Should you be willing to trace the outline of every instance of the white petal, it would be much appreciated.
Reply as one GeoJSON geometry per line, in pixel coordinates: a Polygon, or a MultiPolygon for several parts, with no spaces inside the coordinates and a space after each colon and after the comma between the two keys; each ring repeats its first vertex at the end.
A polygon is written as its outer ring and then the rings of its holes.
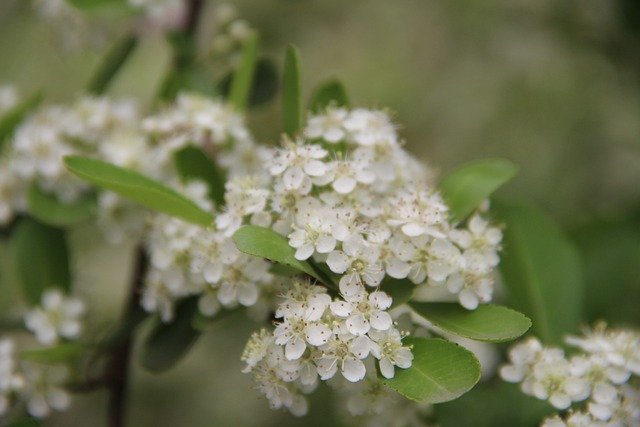
{"type": "Polygon", "coordinates": [[[349,258],[341,251],[332,251],[328,256],[326,262],[332,272],[341,274],[345,272],[349,265],[349,258]]]}
{"type": "Polygon", "coordinates": [[[238,285],[237,297],[240,304],[246,306],[250,306],[254,305],[257,301],[258,297],[258,290],[256,286],[252,283],[248,283],[246,284],[242,284],[238,285]]]}
{"type": "Polygon", "coordinates": [[[316,250],[320,253],[329,253],[333,251],[336,245],[336,239],[331,236],[325,235],[320,237],[316,243],[316,250]]]}
{"type": "Polygon", "coordinates": [[[342,194],[347,194],[351,192],[356,187],[357,182],[354,178],[348,177],[339,177],[333,182],[332,186],[337,193],[342,194]]]}
{"type": "Polygon", "coordinates": [[[372,348],[372,341],[368,337],[364,336],[358,336],[352,340],[349,347],[349,351],[356,357],[359,359],[363,359],[367,357],[372,348]]]}
{"type": "Polygon", "coordinates": [[[316,177],[324,175],[327,171],[327,167],[325,163],[319,160],[309,160],[304,166],[304,171],[307,175],[316,177]]]}
{"type": "Polygon", "coordinates": [[[296,360],[300,358],[306,349],[306,345],[304,340],[297,338],[299,337],[295,337],[288,341],[285,348],[285,357],[289,360],[296,360]]]}
{"type": "Polygon", "coordinates": [[[344,362],[342,368],[342,373],[345,378],[346,379],[351,382],[356,382],[362,380],[366,374],[366,369],[364,363],[360,360],[348,358],[344,362]]]}
{"type": "Polygon", "coordinates": [[[330,329],[326,326],[322,324],[318,324],[306,327],[306,337],[307,341],[312,345],[316,346],[320,346],[327,343],[332,334],[330,329]]]}
{"type": "Polygon", "coordinates": [[[380,373],[386,378],[390,379],[394,377],[394,366],[390,361],[387,357],[383,358],[379,361],[380,373]]]}
{"type": "Polygon", "coordinates": [[[361,313],[353,315],[346,320],[346,325],[349,332],[355,335],[364,335],[369,331],[370,327],[369,323],[361,313]]]}
{"type": "Polygon", "coordinates": [[[387,310],[391,305],[393,300],[389,295],[384,292],[380,291],[372,292],[369,297],[369,301],[377,308],[381,310],[387,310]]]}
{"type": "Polygon", "coordinates": [[[391,326],[393,322],[391,316],[387,312],[381,311],[376,311],[371,314],[370,323],[372,327],[378,330],[388,330],[391,326]]]}
{"type": "Polygon", "coordinates": [[[469,310],[474,310],[478,307],[479,303],[478,297],[472,291],[464,289],[466,290],[461,291],[459,295],[459,300],[461,305],[465,308],[469,310]]]}
{"type": "Polygon", "coordinates": [[[403,233],[408,236],[411,237],[419,236],[425,233],[426,231],[425,227],[422,226],[415,223],[409,222],[401,227],[403,233]]]}
{"type": "Polygon", "coordinates": [[[340,317],[346,317],[350,315],[353,309],[352,305],[345,301],[335,301],[330,304],[330,309],[333,314],[340,317]]]}
{"type": "Polygon", "coordinates": [[[295,258],[302,261],[307,259],[312,256],[314,252],[314,248],[313,244],[309,243],[298,248],[295,253],[295,258]]]}

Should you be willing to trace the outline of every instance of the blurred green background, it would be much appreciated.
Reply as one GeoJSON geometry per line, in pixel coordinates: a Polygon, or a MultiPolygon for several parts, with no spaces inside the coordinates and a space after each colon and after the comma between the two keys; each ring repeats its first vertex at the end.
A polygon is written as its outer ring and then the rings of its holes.
{"type": "MultiPolygon", "coordinates": [[[[443,173],[470,159],[496,156],[508,158],[521,167],[518,177],[500,193],[504,198],[531,199],[555,216],[582,251],[587,290],[585,322],[604,317],[614,324],[637,324],[640,320],[640,155],[640,2],[629,0],[407,0],[392,2],[382,0],[242,0],[235,2],[242,16],[261,32],[264,53],[281,65],[285,45],[294,43],[302,53],[305,93],[328,77],[338,77],[345,83],[353,104],[391,109],[410,150],[443,173]]],[[[129,419],[136,426],[196,426],[337,425],[322,395],[312,403],[311,418],[299,420],[271,411],[252,389],[248,376],[241,374],[240,354],[247,336],[257,326],[236,316],[220,323],[198,343],[194,351],[174,371],[156,377],[136,369],[132,384],[129,419]]],[[[0,0],[0,83],[15,83],[26,93],[42,88],[50,101],[67,101],[80,94],[104,51],[93,48],[68,53],[58,47],[55,31],[34,16],[29,0],[0,0]]],[[[75,264],[98,266],[81,278],[82,291],[100,314],[99,324],[115,320],[128,270],[128,253],[119,249],[86,244],[96,232],[88,228],[73,233],[75,264]]],[[[145,40],[114,85],[111,94],[133,96],[149,104],[170,60],[169,48],[160,37],[145,40]]],[[[105,396],[100,393],[77,398],[71,412],[51,417],[51,425],[103,425],[105,396]]],[[[274,143],[281,129],[277,101],[254,110],[251,120],[259,139],[274,143]]],[[[215,29],[211,27],[214,2],[209,1],[198,41],[206,48],[215,29]]],[[[443,425],[470,425],[450,420],[443,425]]],[[[3,307],[10,306],[11,298],[3,298],[3,307]]],[[[532,417],[521,425],[535,424],[532,417]]],[[[466,398],[473,407],[473,393],[466,398]]]]}

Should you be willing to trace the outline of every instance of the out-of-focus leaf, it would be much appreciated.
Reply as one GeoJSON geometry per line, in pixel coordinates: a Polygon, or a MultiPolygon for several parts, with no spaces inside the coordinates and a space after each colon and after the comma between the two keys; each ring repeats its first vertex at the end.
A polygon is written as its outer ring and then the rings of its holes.
{"type": "Polygon", "coordinates": [[[509,161],[504,159],[482,159],[464,165],[450,173],[442,180],[440,187],[444,198],[450,210],[451,218],[455,221],[462,221],[477,208],[480,204],[484,200],[513,177],[517,171],[517,167],[509,161]]]}
{"type": "Polygon", "coordinates": [[[301,129],[302,123],[301,98],[301,74],[299,56],[297,49],[290,45],[286,51],[283,79],[282,109],[284,130],[288,135],[293,136],[301,129]]]}
{"type": "Polygon", "coordinates": [[[175,153],[174,158],[174,162],[177,170],[183,180],[188,181],[194,179],[201,180],[207,183],[209,187],[209,194],[211,199],[214,200],[217,206],[224,206],[225,180],[224,175],[219,169],[212,159],[200,149],[194,146],[188,146],[175,153]]]}
{"type": "Polygon", "coordinates": [[[494,204],[499,219],[505,223],[503,246],[500,267],[509,296],[510,305],[521,311],[533,321],[533,332],[545,342],[551,344],[560,344],[564,334],[575,330],[582,319],[583,289],[583,278],[580,260],[576,249],[559,228],[549,217],[534,206],[500,203],[494,204]]]}
{"type": "Polygon", "coordinates": [[[394,307],[409,302],[417,286],[408,279],[395,279],[388,277],[383,280],[381,284],[380,289],[392,297],[393,299],[392,307],[394,307]]]}
{"type": "Polygon", "coordinates": [[[256,66],[258,46],[258,39],[257,34],[253,33],[244,43],[241,58],[238,66],[233,76],[230,89],[229,100],[237,109],[241,111],[245,109],[249,100],[250,92],[256,66]]]}
{"type": "MultiPolygon", "coordinates": [[[[88,92],[96,95],[100,95],[104,94],[119,71],[131,55],[138,43],[137,38],[133,36],[128,36],[119,40],[113,44],[99,65],[99,67],[93,75],[87,87],[88,92]]],[[[98,0],[86,3],[96,3],[110,1],[122,1],[120,0],[98,0]]],[[[75,1],[82,1],[80,0],[72,0],[75,1]]]]}
{"type": "Polygon", "coordinates": [[[199,310],[194,315],[191,322],[193,328],[197,330],[203,331],[211,329],[211,327],[224,319],[231,317],[241,312],[243,308],[229,309],[223,308],[217,313],[213,316],[207,316],[203,315],[199,310]]]}
{"type": "Polygon", "coordinates": [[[471,311],[467,310],[456,303],[419,303],[415,302],[410,304],[415,311],[437,327],[447,332],[463,337],[479,341],[496,342],[504,342],[513,340],[527,332],[531,325],[531,320],[522,314],[518,312],[505,307],[494,305],[481,305],[475,310],[471,311]]]}
{"type": "MultiPolygon", "coordinates": [[[[249,105],[253,107],[259,106],[269,101],[277,95],[279,87],[279,79],[277,70],[273,62],[265,58],[262,58],[257,61],[249,94],[249,105]]],[[[229,73],[221,79],[218,85],[219,93],[224,96],[228,96],[230,89],[233,75],[229,73]]]]}
{"type": "Polygon", "coordinates": [[[60,202],[54,195],[45,193],[36,183],[33,183],[27,193],[26,201],[29,214],[38,220],[48,225],[59,227],[65,227],[77,224],[90,218],[96,213],[96,199],[92,196],[86,197],[75,202],[67,204],[60,202]]]}
{"type": "Polygon", "coordinates": [[[457,398],[471,389],[480,379],[480,365],[473,353],[452,342],[436,338],[405,338],[404,343],[412,346],[412,352],[414,356],[412,366],[407,369],[396,368],[394,379],[382,379],[383,383],[407,398],[420,402],[437,403],[446,402],[457,398]]]}
{"type": "Polygon", "coordinates": [[[5,140],[12,136],[14,131],[31,111],[35,109],[43,101],[43,96],[41,92],[37,92],[17,105],[15,106],[0,117],[0,151],[4,144],[5,140]]]}
{"type": "Polygon", "coordinates": [[[213,219],[211,215],[203,210],[190,200],[179,194],[175,191],[155,181],[136,172],[94,159],[78,156],[67,156],[64,160],[67,167],[72,173],[93,184],[115,192],[142,205],[155,210],[199,225],[206,226],[210,225],[213,219]]]}
{"type": "Polygon", "coordinates": [[[12,243],[17,275],[24,295],[31,304],[39,304],[41,295],[45,289],[55,287],[69,292],[71,285],[71,279],[67,243],[64,231],[59,229],[49,227],[29,219],[23,219],[18,224],[13,236],[12,243]]]}
{"type": "Polygon", "coordinates": [[[148,336],[143,347],[141,357],[141,363],[144,368],[153,372],[160,372],[168,370],[176,364],[191,348],[200,336],[203,331],[193,328],[192,323],[195,314],[198,310],[198,297],[191,297],[179,303],[176,309],[174,320],[170,323],[158,323],[148,336]]]}
{"type": "Polygon", "coordinates": [[[341,82],[337,80],[329,80],[318,87],[313,94],[310,103],[309,110],[315,112],[320,112],[330,105],[346,107],[350,104],[348,98],[345,88],[341,82]]]}
{"type": "Polygon", "coordinates": [[[7,427],[38,427],[42,426],[42,422],[39,419],[30,417],[24,417],[9,422],[6,426],[7,427]]]}
{"type": "Polygon", "coordinates": [[[49,347],[38,349],[25,350],[20,353],[20,358],[26,360],[39,363],[54,364],[70,362],[82,356],[86,350],[85,347],[77,343],[64,343],[49,347]]]}
{"type": "Polygon", "coordinates": [[[233,239],[238,249],[242,252],[289,266],[309,275],[324,283],[325,281],[313,268],[307,261],[300,261],[295,258],[295,249],[290,246],[286,238],[271,229],[259,226],[251,225],[240,227],[233,235],[233,239]]]}

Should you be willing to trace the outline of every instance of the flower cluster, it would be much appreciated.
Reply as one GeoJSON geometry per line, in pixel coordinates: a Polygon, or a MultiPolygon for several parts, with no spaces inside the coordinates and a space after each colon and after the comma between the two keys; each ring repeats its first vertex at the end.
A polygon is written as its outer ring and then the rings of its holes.
{"type": "Polygon", "coordinates": [[[295,415],[304,415],[307,411],[307,403],[303,396],[316,388],[319,379],[325,381],[334,377],[339,372],[348,382],[358,382],[365,378],[367,371],[365,360],[371,356],[378,360],[380,371],[386,378],[393,378],[395,367],[410,368],[413,358],[410,348],[402,345],[402,334],[394,327],[392,319],[386,310],[391,306],[392,298],[380,291],[368,293],[363,286],[357,295],[332,299],[325,288],[295,278],[290,287],[282,296],[283,300],[276,309],[275,317],[280,320],[271,334],[266,329],[253,334],[245,349],[242,358],[247,364],[244,372],[252,372],[258,388],[267,398],[273,408],[285,407],[295,415]]]}
{"type": "Polygon", "coordinates": [[[500,372],[503,379],[510,382],[519,382],[523,391],[540,399],[548,400],[555,407],[562,410],[568,409],[575,402],[585,402],[584,409],[570,414],[564,421],[558,416],[545,421],[544,425],[548,427],[563,426],[619,426],[636,425],[640,423],[640,391],[635,383],[640,375],[640,335],[633,331],[608,329],[603,325],[598,325],[581,337],[567,337],[566,343],[577,348],[582,352],[567,359],[562,350],[558,348],[546,348],[534,337],[513,347],[510,352],[510,364],[503,366],[500,372]]]}

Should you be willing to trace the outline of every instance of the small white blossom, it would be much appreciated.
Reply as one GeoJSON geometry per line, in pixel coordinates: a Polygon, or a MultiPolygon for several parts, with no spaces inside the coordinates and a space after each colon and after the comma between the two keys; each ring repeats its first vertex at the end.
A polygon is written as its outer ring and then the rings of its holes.
{"type": "Polygon", "coordinates": [[[56,289],[44,291],[42,297],[41,306],[33,309],[25,315],[25,323],[28,329],[34,333],[39,342],[46,345],[50,345],[58,342],[60,338],[71,339],[75,339],[80,335],[82,328],[81,318],[85,311],[85,305],[80,299],[73,297],[67,297],[60,291],[56,289]]]}

